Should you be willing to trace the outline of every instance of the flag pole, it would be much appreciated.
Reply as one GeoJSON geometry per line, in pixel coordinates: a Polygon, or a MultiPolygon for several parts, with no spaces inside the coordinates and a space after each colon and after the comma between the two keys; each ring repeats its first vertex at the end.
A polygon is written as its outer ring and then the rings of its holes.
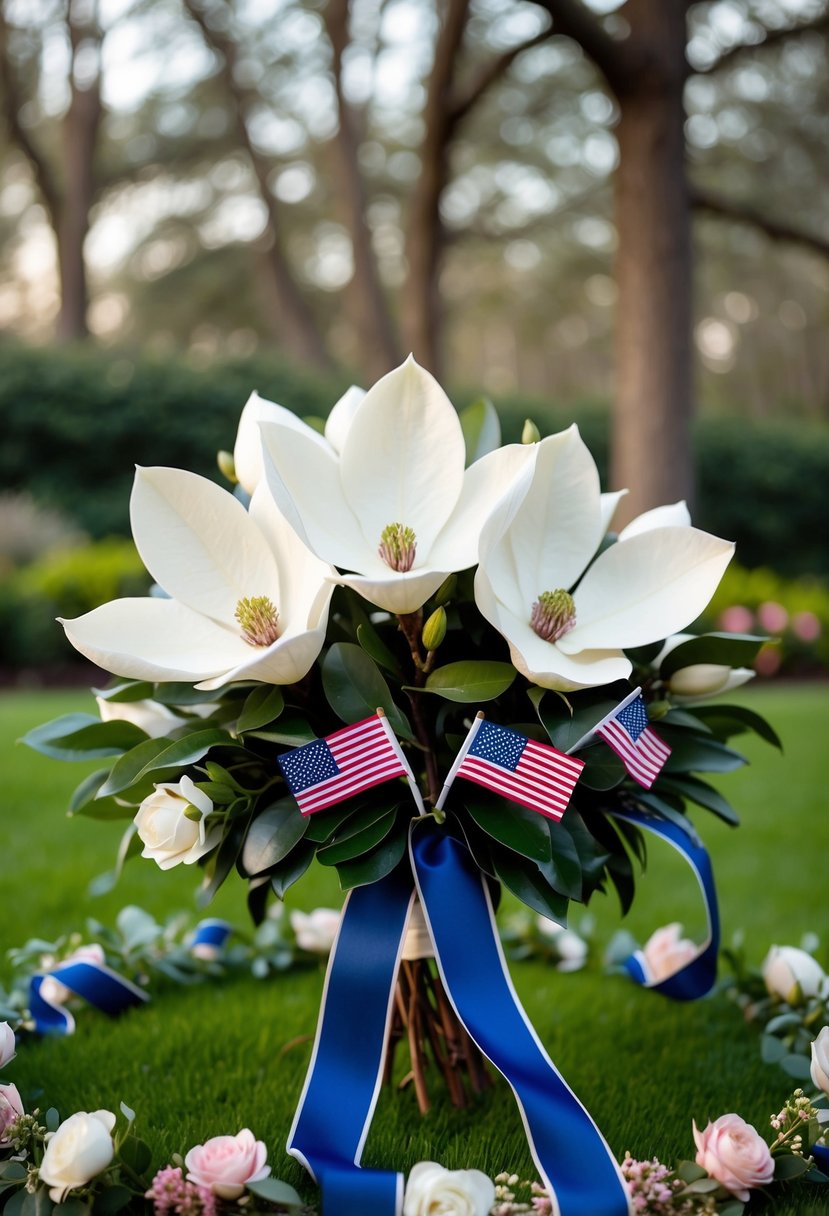
{"type": "Polygon", "coordinates": [[[383,707],[377,707],[376,712],[385,732],[395,751],[405,768],[407,780],[419,811],[419,815],[423,816],[427,814],[422,796],[407,758],[404,753],[398,739],[389,722],[383,707]]]}
{"type": "Polygon", "coordinates": [[[442,810],[452,784],[459,768],[466,756],[484,719],[484,711],[478,711],[465,740],[454,761],[435,805],[435,810],[442,810]]]}
{"type": "Polygon", "coordinates": [[[628,696],[606,715],[571,747],[567,749],[567,755],[571,754],[583,746],[595,735],[598,730],[625,708],[641,694],[641,685],[631,692],[628,696]]]}

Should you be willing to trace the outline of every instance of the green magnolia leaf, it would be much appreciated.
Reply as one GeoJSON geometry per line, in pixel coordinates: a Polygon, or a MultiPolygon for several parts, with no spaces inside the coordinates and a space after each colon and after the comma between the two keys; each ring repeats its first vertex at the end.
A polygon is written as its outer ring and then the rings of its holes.
{"type": "Polygon", "coordinates": [[[660,677],[665,680],[684,667],[699,664],[712,664],[733,667],[745,667],[750,665],[762,645],[768,641],[767,637],[726,633],[709,633],[692,639],[677,646],[662,660],[659,671],[660,677]]]}
{"type": "Polygon", "coordinates": [[[237,685],[233,690],[223,689],[219,693],[215,690],[199,690],[190,684],[179,682],[164,682],[156,684],[152,699],[166,705],[184,707],[216,702],[218,696],[227,696],[231,691],[237,692],[241,689],[242,685],[237,685]]]}
{"type": "Polygon", "coordinates": [[[321,864],[331,866],[357,858],[369,852],[385,838],[394,826],[397,807],[380,811],[379,815],[374,814],[370,821],[357,824],[350,821],[337,833],[332,841],[317,851],[317,859],[321,864]]]}
{"type": "Polygon", "coordinates": [[[498,414],[491,400],[482,396],[458,413],[466,447],[466,465],[470,465],[501,445],[501,429],[498,414]]]}
{"type": "Polygon", "coordinates": [[[673,707],[659,720],[661,724],[682,728],[705,734],[711,734],[710,729],[693,710],[686,710],[673,707]]]}
{"type": "Polygon", "coordinates": [[[298,747],[315,740],[317,736],[310,726],[307,720],[297,715],[285,715],[273,726],[266,730],[248,730],[247,736],[282,745],[290,747],[298,747]]]}
{"type": "Polygon", "coordinates": [[[402,672],[398,661],[377,632],[368,621],[359,624],[357,628],[357,639],[360,646],[376,664],[383,667],[398,679],[402,680],[402,672]]]}
{"type": "Polygon", "coordinates": [[[715,789],[707,783],[688,775],[667,777],[661,775],[657,780],[659,791],[663,790],[676,793],[713,812],[732,826],[738,826],[740,820],[730,803],[715,789]]]}
{"type": "Polygon", "coordinates": [[[632,663],[637,666],[648,667],[658,655],[663,647],[665,641],[658,641],[638,647],[624,650],[626,657],[630,659],[632,663]]]}
{"type": "Polygon", "coordinates": [[[371,659],[361,647],[353,643],[335,643],[324,658],[322,669],[323,686],[329,705],[345,723],[357,722],[375,713],[378,707],[382,707],[395,733],[409,739],[413,738],[411,726],[394,701],[388,685],[371,659]]]}
{"type": "Polygon", "coordinates": [[[465,795],[466,810],[476,824],[488,835],[520,855],[537,862],[550,862],[552,858],[550,835],[545,819],[540,814],[518,804],[501,799],[489,798],[482,795],[465,795]]]}
{"type": "Polygon", "coordinates": [[[115,1185],[109,1187],[95,1195],[92,1211],[94,1216],[114,1216],[114,1214],[123,1210],[130,1204],[133,1198],[132,1192],[124,1186],[115,1185]]]}
{"type": "Polygon", "coordinates": [[[308,828],[305,836],[306,840],[318,843],[328,842],[341,825],[359,810],[363,809],[363,803],[358,804],[353,800],[348,800],[345,804],[341,804],[310,815],[308,828]]]}
{"type": "Polygon", "coordinates": [[[539,863],[539,869],[554,889],[571,899],[581,901],[583,897],[584,882],[580,856],[573,838],[563,823],[547,820],[552,854],[550,861],[539,863]]]}
{"type": "Polygon", "coordinates": [[[107,768],[98,770],[89,775],[77,786],[70,799],[69,810],[70,815],[75,814],[88,803],[95,798],[100,788],[111,770],[107,768]]]}
{"type": "Polygon", "coordinates": [[[123,703],[149,699],[153,699],[154,685],[150,682],[139,680],[127,680],[106,689],[91,688],[93,695],[107,701],[114,703],[123,703]]]}
{"type": "Polygon", "coordinates": [[[214,746],[233,744],[231,738],[226,732],[217,729],[195,730],[172,743],[167,739],[147,739],[121,757],[115,764],[109,777],[99,791],[99,796],[104,797],[125,791],[136,784],[146,775],[167,770],[175,773],[200,759],[214,746]]]}
{"type": "Polygon", "coordinates": [[[304,835],[308,825],[308,819],[301,814],[292,798],[285,798],[273,804],[256,816],[249,829],[242,849],[241,861],[246,875],[251,876],[263,873],[284,859],[304,835]]]}
{"type": "Polygon", "coordinates": [[[565,753],[571,748],[617,706],[624,695],[616,697],[603,696],[587,704],[580,704],[570,713],[564,700],[559,698],[545,697],[539,708],[539,717],[553,745],[565,753]]]}
{"type": "Polygon", "coordinates": [[[429,675],[422,691],[433,693],[453,702],[464,703],[481,703],[498,697],[510,687],[518,674],[510,663],[470,660],[451,663],[436,669],[429,675]]]}
{"type": "Polygon", "coordinates": [[[337,867],[338,879],[342,890],[347,890],[378,881],[392,871],[401,860],[406,850],[408,838],[408,826],[399,820],[383,841],[368,853],[355,859],[340,863],[337,867]]]}
{"type": "Polygon", "coordinates": [[[658,732],[660,738],[671,747],[671,754],[667,759],[663,769],[664,773],[681,772],[732,772],[748,763],[743,756],[715,739],[692,735],[687,731],[660,725],[658,732]]]}
{"type": "Polygon", "coordinates": [[[218,847],[210,856],[206,866],[204,880],[196,895],[197,902],[200,907],[204,907],[211,902],[213,898],[230,874],[237,862],[244,839],[244,823],[237,822],[231,824],[218,847]]]}
{"type": "Polygon", "coordinates": [[[284,696],[279,686],[262,685],[253,689],[246,698],[242,710],[236,723],[236,733],[240,734],[263,727],[278,719],[284,708],[284,696]]]}
{"type": "Polygon", "coordinates": [[[270,874],[270,882],[272,888],[279,899],[283,899],[286,893],[304,874],[313,860],[315,853],[313,846],[304,838],[286,857],[273,868],[270,874]]]}
{"type": "Polygon", "coordinates": [[[550,886],[549,881],[534,863],[502,849],[493,849],[492,856],[496,875],[515,896],[533,910],[566,928],[568,899],[550,886]]]}
{"type": "Polygon", "coordinates": [[[579,776],[579,784],[594,790],[603,791],[615,788],[624,780],[626,773],[622,760],[604,743],[600,742],[582,749],[578,758],[584,761],[584,766],[579,776]]]}
{"type": "Polygon", "coordinates": [[[69,761],[81,761],[120,755],[147,739],[146,733],[132,723],[121,720],[103,722],[93,715],[75,712],[36,727],[28,733],[19,741],[48,757],[69,761]]]}
{"type": "MultiPolygon", "coordinates": [[[[684,813],[665,798],[651,791],[637,791],[636,798],[646,812],[653,813],[675,824],[687,833],[695,844],[701,847],[703,843],[694,826],[684,813]]],[[[681,799],[677,799],[679,806],[683,805],[681,799]]]]}
{"type": "Polygon", "coordinates": [[[256,1196],[270,1203],[291,1207],[303,1207],[303,1202],[295,1189],[287,1183],[275,1178],[269,1177],[256,1182],[246,1183],[246,1189],[256,1196]]]}
{"type": "Polygon", "coordinates": [[[717,703],[712,705],[696,706],[692,712],[717,736],[726,739],[733,735],[752,731],[760,737],[782,751],[783,745],[775,730],[761,715],[746,707],[735,705],[717,703]]]}
{"type": "Polygon", "coordinates": [[[470,853],[478,868],[493,879],[497,879],[492,856],[492,838],[482,831],[478,829],[474,822],[464,816],[462,819],[458,818],[457,822],[470,853]]]}
{"type": "Polygon", "coordinates": [[[88,885],[88,894],[95,897],[108,893],[115,887],[127,861],[141,853],[143,846],[133,822],[126,830],[122,837],[116,859],[115,867],[111,870],[94,878],[88,885]]]}

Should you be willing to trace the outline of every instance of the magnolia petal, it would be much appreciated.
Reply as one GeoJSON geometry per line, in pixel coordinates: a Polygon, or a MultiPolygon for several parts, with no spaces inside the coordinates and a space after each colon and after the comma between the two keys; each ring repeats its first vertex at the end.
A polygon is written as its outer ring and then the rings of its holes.
{"type": "Polygon", "coordinates": [[[601,493],[600,498],[600,505],[602,525],[602,535],[606,534],[610,528],[614,516],[620,500],[628,494],[627,488],[619,491],[601,493]]]}
{"type": "Polygon", "coordinates": [[[356,386],[351,386],[338,400],[331,409],[324,430],[325,438],[337,454],[341,453],[349,429],[355,412],[365,396],[365,390],[356,386]]]}
{"type": "Polygon", "coordinates": [[[430,565],[453,571],[462,570],[477,563],[479,538],[483,526],[494,507],[504,496],[529,463],[533,460],[534,454],[530,445],[512,444],[497,449],[483,456],[465,471],[461,495],[451,517],[438,536],[428,556],[430,565]]]}
{"type": "Polygon", "coordinates": [[[251,496],[264,475],[259,422],[268,421],[305,432],[319,442],[324,442],[320,436],[289,410],[260,396],[257,392],[252,392],[243,408],[239,421],[233,455],[236,474],[239,483],[251,496]]]}
{"type": "Polygon", "coordinates": [[[343,447],[340,464],[343,494],[360,523],[367,544],[375,550],[385,526],[397,522],[414,529],[421,561],[430,552],[437,536],[450,516],[461,494],[465,460],[465,446],[460,422],[454,408],[436,380],[410,357],[402,366],[387,374],[368,391],[352,419],[343,447]]]}
{"type": "Polygon", "coordinates": [[[417,611],[438,588],[451,571],[432,570],[415,570],[405,573],[397,573],[389,571],[387,577],[362,577],[358,575],[339,575],[336,579],[337,583],[351,587],[366,600],[380,609],[397,614],[405,614],[417,611]]]}
{"type": "Polygon", "coordinates": [[[76,619],[60,621],[71,644],[94,663],[118,676],[155,681],[192,681],[204,679],[235,667],[254,652],[238,631],[234,633],[174,600],[148,597],[119,599],[103,605],[76,619]]]}
{"type": "Polygon", "coordinates": [[[693,528],[667,527],[644,531],[610,547],[595,560],[575,592],[576,626],[559,640],[558,646],[570,655],[586,649],[625,648],[643,645],[682,630],[705,609],[734,551],[734,544],[693,528]]]}
{"type": "Polygon", "coordinates": [[[284,634],[268,648],[247,647],[248,659],[222,674],[201,681],[196,687],[206,690],[217,689],[236,680],[254,680],[277,685],[290,685],[303,678],[310,670],[320,653],[324,642],[327,611],[327,607],[320,628],[301,632],[294,635],[284,634]]]}
{"type": "Polygon", "coordinates": [[[250,514],[275,553],[279,575],[280,599],[277,605],[281,632],[295,632],[319,626],[322,610],[326,613],[333,590],[332,578],[336,573],[329,564],[320,560],[302,541],[279,511],[266,484],[262,483],[251,499],[250,514]]]}
{"type": "MultiPolygon", "coordinates": [[[[599,478],[595,463],[575,425],[562,433],[548,437],[538,444],[533,479],[508,531],[508,541],[513,553],[522,605],[528,620],[532,605],[541,593],[559,588],[569,589],[576,581],[597,549],[602,537],[599,478]]],[[[503,588],[499,582],[495,587],[500,596],[503,588]]]]}
{"type": "Polygon", "coordinates": [[[690,513],[684,500],[672,504],[667,504],[647,511],[632,520],[619,534],[619,540],[626,540],[631,537],[659,527],[691,527],[690,513]]]}
{"type": "Polygon", "coordinates": [[[209,616],[235,630],[234,611],[242,596],[266,595],[278,604],[279,588],[276,563],[267,543],[239,501],[234,496],[207,479],[187,471],[159,467],[137,469],[130,505],[132,530],[137,549],[150,573],[169,596],[199,613],[209,616]]]}
{"type": "Polygon", "coordinates": [[[633,668],[630,662],[619,650],[610,649],[587,651],[575,656],[564,654],[557,645],[540,638],[527,621],[518,617],[498,601],[484,572],[479,568],[475,581],[475,599],[482,614],[507,640],[513,665],[535,685],[560,691],[569,691],[600,685],[627,678],[633,668]]]}
{"type": "Polygon", "coordinates": [[[724,694],[748,682],[756,676],[756,672],[749,668],[733,668],[717,665],[700,664],[681,669],[672,676],[670,682],[671,700],[677,704],[690,704],[724,694]]]}
{"type": "Polygon", "coordinates": [[[343,494],[337,457],[328,445],[321,446],[294,430],[264,422],[261,427],[266,482],[279,510],[311,550],[324,561],[350,570],[364,571],[377,554],[366,543],[359,524],[343,494]]]}

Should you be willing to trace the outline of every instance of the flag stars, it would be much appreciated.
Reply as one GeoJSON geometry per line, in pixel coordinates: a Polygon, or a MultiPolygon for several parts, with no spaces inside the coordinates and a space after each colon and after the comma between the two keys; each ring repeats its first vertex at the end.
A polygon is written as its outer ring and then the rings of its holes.
{"type": "Polygon", "coordinates": [[[279,757],[279,762],[288,785],[293,794],[299,793],[311,786],[338,775],[340,770],[325,740],[320,739],[303,746],[279,757]]]}
{"type": "Polygon", "coordinates": [[[518,732],[484,721],[480,726],[469,753],[477,756],[511,770],[515,770],[528,740],[518,732]]]}
{"type": "Polygon", "coordinates": [[[649,721],[647,711],[643,699],[639,697],[633,701],[617,715],[617,719],[635,742],[648,725],[649,721]]]}

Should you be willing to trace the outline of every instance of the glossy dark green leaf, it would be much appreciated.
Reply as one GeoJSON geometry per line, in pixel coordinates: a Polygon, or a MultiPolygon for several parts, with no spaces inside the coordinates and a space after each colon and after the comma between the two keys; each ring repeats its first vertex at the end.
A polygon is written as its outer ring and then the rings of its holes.
{"type": "Polygon", "coordinates": [[[547,732],[551,742],[560,750],[566,752],[613,710],[622,698],[623,694],[618,697],[601,697],[587,704],[579,703],[570,714],[565,703],[560,699],[546,696],[539,707],[539,717],[547,732]]]}
{"type": "Polygon", "coordinates": [[[123,834],[116,857],[116,862],[113,869],[95,877],[88,885],[88,893],[92,896],[96,897],[107,893],[115,887],[127,861],[141,853],[143,846],[133,822],[123,834]]]}
{"type": "MultiPolygon", "coordinates": [[[[231,690],[227,689],[218,690],[201,690],[196,688],[191,684],[179,682],[164,682],[156,685],[153,695],[153,699],[167,705],[183,707],[215,702],[219,696],[227,696],[231,690]]],[[[239,692],[241,687],[237,686],[233,691],[239,692]]]]}
{"type": "Polygon", "coordinates": [[[711,733],[708,727],[697,714],[694,710],[686,710],[673,707],[660,720],[660,724],[664,724],[707,734],[711,733]]]}
{"type": "MultiPolygon", "coordinates": [[[[319,843],[327,842],[350,817],[362,812],[365,808],[365,804],[351,799],[343,803],[312,814],[308,817],[309,823],[305,838],[309,841],[319,843]]],[[[385,804],[379,809],[380,814],[389,807],[386,799],[385,804]]]]}
{"type": "Polygon", "coordinates": [[[114,1185],[107,1188],[95,1195],[93,1202],[93,1216],[112,1216],[128,1207],[133,1198],[132,1192],[122,1185],[114,1185]]]}
{"type": "Polygon", "coordinates": [[[539,863],[539,869],[555,889],[572,900],[582,900],[584,884],[580,857],[575,843],[566,826],[553,820],[547,820],[551,849],[551,861],[539,863]]]}
{"type": "Polygon", "coordinates": [[[274,803],[258,814],[249,827],[241,855],[241,864],[246,874],[252,876],[263,873],[286,857],[304,835],[308,825],[308,819],[301,814],[292,797],[274,803]]]}
{"type": "Polygon", "coordinates": [[[310,726],[307,720],[297,715],[283,715],[273,726],[268,729],[249,730],[246,736],[289,747],[298,747],[315,740],[317,736],[310,726]]]}
{"type": "Polygon", "coordinates": [[[407,847],[408,829],[404,822],[399,821],[383,841],[368,853],[355,859],[340,863],[337,867],[338,879],[342,890],[347,890],[378,881],[392,871],[403,857],[407,847]]]}
{"type": "Polygon", "coordinates": [[[501,430],[499,416],[491,400],[485,397],[481,397],[459,412],[466,450],[466,465],[470,465],[501,445],[501,430]]]}
{"type": "Polygon", "coordinates": [[[460,703],[482,703],[498,697],[508,689],[518,675],[510,663],[470,660],[451,663],[436,669],[428,677],[423,691],[438,695],[448,700],[460,703]]]}
{"type": "Polygon", "coordinates": [[[264,727],[279,718],[284,708],[284,697],[280,687],[269,685],[261,685],[251,691],[246,698],[236,724],[236,732],[240,734],[264,727]]]}
{"type": "Polygon", "coordinates": [[[271,886],[278,898],[283,899],[286,893],[305,873],[313,860],[315,851],[312,844],[303,838],[288,855],[271,870],[270,877],[271,886]]]}
{"type": "Polygon", "coordinates": [[[317,851],[317,859],[322,865],[333,866],[366,855],[386,837],[393,828],[397,815],[396,807],[387,810],[365,826],[358,829],[350,821],[337,833],[333,841],[325,845],[317,851]]]}
{"type": "Polygon", "coordinates": [[[382,707],[395,733],[406,738],[413,738],[411,726],[394,701],[388,685],[371,659],[360,646],[352,643],[335,643],[324,658],[322,670],[323,687],[329,704],[345,723],[354,723],[374,714],[378,707],[382,707]]]}
{"type": "Polygon", "coordinates": [[[743,667],[750,666],[758,651],[768,638],[759,636],[728,633],[709,633],[692,639],[677,646],[661,661],[659,672],[664,681],[683,667],[699,664],[712,664],[733,667],[743,667]]]}
{"type": "Polygon", "coordinates": [[[646,667],[650,666],[662,649],[664,644],[664,640],[660,640],[643,646],[624,650],[625,655],[637,666],[646,667]]]}
{"type": "Polygon", "coordinates": [[[476,824],[488,835],[521,855],[538,862],[549,862],[552,857],[550,835],[545,818],[539,813],[512,802],[495,797],[488,798],[485,794],[468,794],[464,791],[464,802],[468,813],[476,824]]]}
{"type": "Polygon", "coordinates": [[[734,735],[752,731],[760,737],[782,751],[783,745],[775,730],[761,715],[746,707],[735,705],[717,703],[709,705],[695,707],[693,713],[718,737],[726,739],[734,735]]]}
{"type": "Polygon", "coordinates": [[[742,755],[713,738],[693,735],[687,731],[660,725],[657,731],[660,738],[672,749],[662,771],[666,773],[710,772],[722,773],[734,771],[748,763],[742,755]]]}
{"type": "Polygon", "coordinates": [[[203,882],[197,893],[197,901],[200,907],[204,907],[210,902],[234,869],[241,850],[244,838],[245,821],[243,819],[230,825],[221,842],[208,861],[203,882]]]}
{"type": "Polygon", "coordinates": [[[610,854],[590,832],[580,814],[572,806],[567,809],[565,822],[566,830],[575,847],[582,873],[583,886],[593,886],[601,877],[606,862],[610,854]]]}
{"type": "Polygon", "coordinates": [[[105,689],[92,688],[92,693],[97,697],[113,703],[126,703],[140,700],[153,699],[154,691],[154,685],[148,681],[134,680],[127,680],[105,689]]]}
{"type": "MultiPolygon", "coordinates": [[[[703,843],[693,824],[679,807],[675,806],[666,798],[652,791],[637,792],[636,799],[647,813],[653,813],[678,826],[689,835],[694,843],[700,847],[703,843]]],[[[680,807],[682,802],[678,800],[680,807]]]]}
{"type": "Polygon", "coordinates": [[[134,785],[146,775],[164,770],[178,771],[202,758],[213,747],[233,742],[226,732],[215,729],[194,731],[172,742],[166,739],[148,739],[119,758],[98,794],[103,797],[122,792],[134,785]]]}
{"type": "Polygon", "coordinates": [[[36,727],[23,736],[20,742],[47,756],[67,761],[80,761],[117,756],[134,747],[147,739],[146,733],[132,723],[121,720],[103,722],[95,716],[82,713],[72,713],[36,727]]]}
{"type": "Polygon", "coordinates": [[[118,1155],[120,1160],[124,1162],[136,1174],[143,1175],[151,1163],[152,1155],[149,1146],[142,1140],[130,1134],[121,1144],[118,1155]]]}
{"type": "Polygon", "coordinates": [[[676,776],[658,778],[659,788],[674,792],[711,811],[733,826],[739,825],[740,820],[730,803],[715,789],[706,783],[689,775],[676,776]]]}
{"type": "Polygon", "coordinates": [[[492,838],[479,829],[463,808],[457,816],[457,821],[470,854],[480,870],[494,879],[497,878],[492,857],[492,838]]]}
{"type": "Polygon", "coordinates": [[[566,927],[568,901],[565,896],[551,888],[548,880],[534,863],[518,857],[515,853],[500,849],[493,849],[493,862],[496,875],[515,896],[533,910],[555,921],[561,925],[566,927]]]}
{"type": "Polygon", "coordinates": [[[70,799],[69,810],[70,815],[77,814],[89,802],[95,798],[101,786],[109,774],[110,768],[97,770],[83,779],[74,791],[70,799]]]}
{"type": "Polygon", "coordinates": [[[370,622],[363,622],[357,626],[357,639],[359,644],[366,653],[374,662],[388,671],[400,681],[403,677],[399,663],[394,655],[371,624],[370,622]]]}
{"type": "Polygon", "coordinates": [[[624,779],[626,774],[623,762],[604,742],[598,742],[580,750],[578,758],[584,761],[584,767],[579,776],[579,784],[587,788],[599,791],[606,791],[617,787],[624,779]]]}

